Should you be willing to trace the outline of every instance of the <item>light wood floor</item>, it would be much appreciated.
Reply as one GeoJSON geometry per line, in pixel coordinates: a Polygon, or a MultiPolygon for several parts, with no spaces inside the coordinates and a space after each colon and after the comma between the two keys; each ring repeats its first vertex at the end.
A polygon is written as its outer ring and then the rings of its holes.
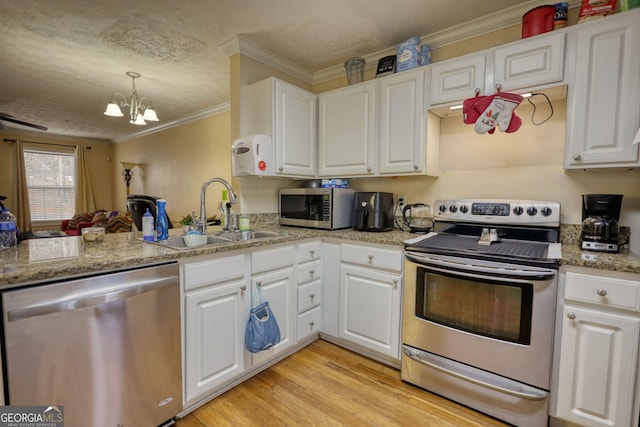
{"type": "Polygon", "coordinates": [[[401,381],[399,371],[327,342],[319,340],[299,351],[206,404],[177,422],[177,427],[242,426],[438,426],[506,426],[501,422],[401,381]]]}

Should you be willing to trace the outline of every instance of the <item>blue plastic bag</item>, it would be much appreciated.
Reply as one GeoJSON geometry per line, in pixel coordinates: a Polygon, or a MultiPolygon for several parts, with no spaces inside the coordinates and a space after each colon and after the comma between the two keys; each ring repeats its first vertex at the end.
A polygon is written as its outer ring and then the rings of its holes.
{"type": "Polygon", "coordinates": [[[262,288],[258,286],[257,291],[254,295],[253,304],[247,324],[245,336],[245,343],[248,351],[254,353],[268,349],[279,343],[281,338],[279,326],[268,302],[264,298],[262,288]],[[256,306],[255,304],[256,296],[259,296],[261,303],[256,306]]]}

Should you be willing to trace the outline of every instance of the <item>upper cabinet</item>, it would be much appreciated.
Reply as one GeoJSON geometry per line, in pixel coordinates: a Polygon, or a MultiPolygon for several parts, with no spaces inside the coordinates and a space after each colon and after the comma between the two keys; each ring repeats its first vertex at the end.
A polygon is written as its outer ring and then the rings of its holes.
{"type": "Polygon", "coordinates": [[[339,89],[319,95],[318,100],[319,109],[318,128],[319,163],[319,175],[336,177],[357,175],[361,176],[374,175],[374,146],[376,139],[377,101],[377,85],[375,80],[339,89]]]}
{"type": "Polygon", "coordinates": [[[426,113],[425,94],[426,68],[419,68],[319,95],[319,176],[368,176],[422,174],[437,174],[437,139],[439,135],[439,123],[430,115],[426,113]]]}
{"type": "Polygon", "coordinates": [[[271,135],[274,145],[275,175],[291,177],[313,177],[317,176],[316,121],[316,95],[272,77],[248,86],[248,134],[264,134],[271,135]]]}
{"type": "Polygon", "coordinates": [[[498,48],[434,64],[431,67],[430,94],[430,107],[458,101],[475,96],[477,90],[481,94],[491,94],[497,91],[497,85],[503,91],[526,89],[562,83],[564,78],[564,58],[566,33],[559,32],[514,42],[498,48]]]}
{"type": "Polygon", "coordinates": [[[578,25],[575,30],[575,64],[574,75],[569,86],[567,120],[565,160],[564,165],[566,169],[602,168],[613,167],[633,167],[640,166],[638,145],[631,145],[640,124],[640,42],[640,9],[578,25]]]}

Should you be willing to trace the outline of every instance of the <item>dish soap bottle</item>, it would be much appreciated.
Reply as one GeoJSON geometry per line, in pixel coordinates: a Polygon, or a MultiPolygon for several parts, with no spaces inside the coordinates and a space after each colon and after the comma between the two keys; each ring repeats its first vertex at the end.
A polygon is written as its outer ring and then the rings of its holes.
{"type": "Polygon", "coordinates": [[[15,216],[5,207],[0,213],[0,249],[16,247],[17,243],[17,225],[15,216]]]}
{"type": "Polygon", "coordinates": [[[166,214],[166,200],[162,199],[158,199],[156,202],[157,212],[156,222],[156,226],[157,240],[168,240],[168,220],[166,214]]]}
{"type": "Polygon", "coordinates": [[[250,229],[250,220],[248,216],[245,212],[242,212],[242,213],[239,220],[239,230],[242,231],[249,231],[250,229]]]}
{"type": "Polygon", "coordinates": [[[155,241],[154,230],[154,219],[152,214],[150,213],[148,207],[145,213],[142,218],[142,222],[143,240],[148,241],[155,241]]]}

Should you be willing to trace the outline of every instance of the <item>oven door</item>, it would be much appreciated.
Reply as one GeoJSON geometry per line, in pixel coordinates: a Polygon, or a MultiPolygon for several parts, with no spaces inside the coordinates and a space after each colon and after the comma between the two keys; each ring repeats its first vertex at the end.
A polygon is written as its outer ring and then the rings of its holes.
{"type": "Polygon", "coordinates": [[[557,270],[430,254],[407,252],[405,257],[403,311],[403,343],[407,346],[546,390],[550,390],[550,379],[557,286],[557,270]]]}

